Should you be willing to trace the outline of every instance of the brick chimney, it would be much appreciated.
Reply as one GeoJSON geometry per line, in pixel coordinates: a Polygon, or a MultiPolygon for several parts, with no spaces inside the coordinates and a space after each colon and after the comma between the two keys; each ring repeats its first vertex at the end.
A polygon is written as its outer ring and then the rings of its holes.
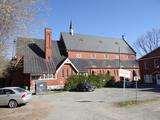
{"type": "Polygon", "coordinates": [[[45,56],[45,60],[50,60],[52,57],[52,30],[49,28],[45,28],[45,47],[44,45],[45,49],[44,47],[45,56]]]}

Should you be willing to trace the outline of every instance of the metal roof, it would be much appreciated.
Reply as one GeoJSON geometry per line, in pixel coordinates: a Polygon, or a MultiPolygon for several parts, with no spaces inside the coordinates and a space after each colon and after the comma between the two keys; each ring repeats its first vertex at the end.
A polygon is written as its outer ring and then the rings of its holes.
{"type": "Polygon", "coordinates": [[[159,55],[160,51],[160,47],[158,47],[156,48],[143,56],[137,60],[139,60],[139,61],[147,59],[152,59],[153,58],[160,57],[160,53],[159,55]]]}
{"type": "MultiPolygon", "coordinates": [[[[87,68],[105,68],[107,69],[114,68],[118,69],[119,67],[119,60],[105,60],[89,59],[71,59],[72,62],[80,72],[87,72],[87,68]]],[[[120,61],[121,67],[122,68],[139,68],[138,63],[136,60],[132,61],[128,60],[122,60],[120,61]]]]}
{"type": "Polygon", "coordinates": [[[60,55],[60,53],[58,45],[58,41],[52,41],[52,57],[50,61],[46,61],[44,58],[44,40],[40,39],[24,38],[18,38],[17,41],[16,52],[16,56],[20,56],[23,57],[24,61],[24,65],[23,69],[24,73],[38,74],[47,73],[55,73],[57,68],[58,68],[61,63],[65,58],[65,57],[60,55]]]}
{"type": "Polygon", "coordinates": [[[62,31],[61,36],[65,44],[67,50],[85,51],[98,52],[115,53],[119,53],[119,46],[120,48],[120,52],[126,54],[135,54],[135,52],[128,43],[124,40],[116,38],[100,37],[96,36],[84,35],[78,34],[70,35],[69,33],[65,33],[63,32],[62,31]]]}

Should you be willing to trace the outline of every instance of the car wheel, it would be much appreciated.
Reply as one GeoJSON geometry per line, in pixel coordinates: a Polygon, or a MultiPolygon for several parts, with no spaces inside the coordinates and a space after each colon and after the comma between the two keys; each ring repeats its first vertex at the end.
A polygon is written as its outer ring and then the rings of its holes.
{"type": "Polygon", "coordinates": [[[12,108],[16,108],[18,104],[17,105],[17,101],[13,100],[10,100],[8,104],[9,107],[12,108]]]}

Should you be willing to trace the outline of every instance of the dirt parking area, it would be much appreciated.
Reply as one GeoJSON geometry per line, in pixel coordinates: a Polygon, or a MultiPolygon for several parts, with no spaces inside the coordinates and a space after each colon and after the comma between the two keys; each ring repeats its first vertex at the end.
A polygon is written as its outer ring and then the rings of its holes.
{"type": "Polygon", "coordinates": [[[105,88],[103,89],[97,89],[96,91],[92,92],[66,92],[49,95],[41,95],[33,96],[33,100],[29,103],[27,105],[21,106],[15,109],[5,108],[1,107],[0,110],[0,120],[55,120],[108,120],[158,120],[160,119],[160,94],[159,90],[149,89],[139,89],[138,92],[138,99],[151,99],[155,98],[159,100],[137,105],[124,107],[118,107],[113,104],[116,102],[127,100],[131,100],[136,98],[136,93],[135,89],[126,89],[125,92],[120,88],[105,88]]]}
{"type": "Polygon", "coordinates": [[[0,110],[0,120],[42,120],[47,117],[53,107],[52,105],[47,102],[43,102],[43,96],[41,100],[40,97],[41,96],[33,96],[33,100],[29,103],[27,105],[23,105],[18,107],[14,109],[12,109],[5,107],[1,107],[0,110]]]}

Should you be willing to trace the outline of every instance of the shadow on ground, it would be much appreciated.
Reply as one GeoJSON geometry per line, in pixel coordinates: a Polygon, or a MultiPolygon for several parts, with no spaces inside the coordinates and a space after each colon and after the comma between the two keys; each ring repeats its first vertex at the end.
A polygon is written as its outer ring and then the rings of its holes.
{"type": "Polygon", "coordinates": [[[156,87],[154,88],[146,88],[142,90],[139,91],[153,92],[159,92],[160,94],[160,87],[156,87]]]}

